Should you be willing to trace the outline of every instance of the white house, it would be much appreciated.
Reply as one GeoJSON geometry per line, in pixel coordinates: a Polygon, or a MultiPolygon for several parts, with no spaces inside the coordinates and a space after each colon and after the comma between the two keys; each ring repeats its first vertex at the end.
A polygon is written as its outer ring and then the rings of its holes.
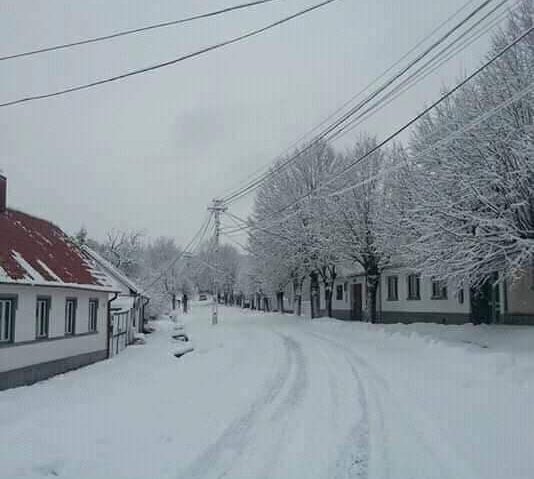
{"type": "Polygon", "coordinates": [[[109,295],[117,289],[90,257],[81,250],[57,227],[49,222],[6,207],[7,179],[0,174],[0,390],[30,383],[107,358],[109,354],[109,295]]]}
{"type": "MultiPolygon", "coordinates": [[[[386,269],[381,275],[377,301],[378,322],[384,323],[435,322],[445,324],[460,324],[469,322],[495,324],[534,324],[534,272],[526,272],[513,281],[500,281],[497,276],[476,291],[422,276],[418,272],[405,267],[386,269]]],[[[333,290],[332,311],[333,317],[345,320],[367,320],[366,309],[367,294],[366,277],[361,269],[356,268],[351,272],[345,271],[336,279],[333,290]]],[[[324,289],[321,288],[321,313],[325,315],[324,289]]]]}
{"type": "Polygon", "coordinates": [[[110,354],[113,355],[117,354],[133,342],[135,333],[142,333],[145,320],[145,308],[149,301],[149,297],[144,293],[142,288],[138,286],[130,279],[100,255],[85,244],[82,248],[85,253],[90,256],[107,275],[110,279],[115,290],[120,292],[116,296],[110,297],[111,317],[112,328],[110,336],[110,354]]]}

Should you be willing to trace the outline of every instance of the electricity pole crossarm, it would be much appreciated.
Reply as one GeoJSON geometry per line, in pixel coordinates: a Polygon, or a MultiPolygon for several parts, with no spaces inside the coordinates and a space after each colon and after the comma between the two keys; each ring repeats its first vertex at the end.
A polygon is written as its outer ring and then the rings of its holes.
{"type": "Polygon", "coordinates": [[[214,199],[211,206],[207,207],[209,212],[213,213],[215,221],[215,245],[214,249],[215,253],[214,258],[214,296],[212,318],[212,325],[216,325],[218,322],[218,306],[219,284],[219,248],[221,224],[220,215],[226,211],[227,209],[222,200],[214,199]]]}

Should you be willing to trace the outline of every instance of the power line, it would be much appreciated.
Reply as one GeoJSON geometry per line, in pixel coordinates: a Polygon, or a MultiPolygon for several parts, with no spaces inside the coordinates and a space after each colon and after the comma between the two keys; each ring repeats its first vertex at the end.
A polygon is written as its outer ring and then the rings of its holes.
{"type": "MultiPolygon", "coordinates": [[[[390,66],[368,84],[330,114],[319,123],[295,140],[288,146],[284,150],[279,156],[281,156],[292,148],[297,146],[307,137],[316,131],[330,120],[340,113],[351,103],[371,88],[408,57],[436,33],[470,5],[475,0],[469,0],[467,2],[420,40],[408,51],[400,58],[396,62],[390,66]]],[[[271,166],[270,164],[266,172],[264,167],[259,169],[248,177],[246,181],[252,180],[261,172],[260,178],[268,173],[271,166]]],[[[240,192],[242,188],[232,188],[227,194],[221,196],[224,198],[230,198],[234,195],[240,192]]]]}
{"type": "Polygon", "coordinates": [[[168,21],[132,29],[114,32],[109,34],[63,44],[40,48],[28,51],[7,55],[0,57],[0,61],[8,60],[25,57],[79,46],[108,40],[124,36],[141,33],[151,30],[183,24],[197,20],[204,19],[228,13],[234,11],[272,2],[277,0],[258,0],[238,5],[232,6],[206,13],[200,14],[176,20],[168,21]]]}
{"type": "MultiPolygon", "coordinates": [[[[487,68],[517,44],[534,31],[534,25],[522,33],[506,46],[455,86],[454,88],[450,90],[401,127],[363,155],[358,158],[345,167],[317,188],[311,190],[297,198],[292,202],[270,216],[272,218],[295,206],[303,200],[323,189],[380,149],[402,133],[420,119],[452,95],[487,68]]],[[[298,209],[288,215],[274,222],[270,226],[283,222],[298,212],[298,209]]]]}
{"type": "MultiPolygon", "coordinates": [[[[502,102],[492,109],[470,121],[462,128],[453,132],[449,135],[433,144],[421,152],[414,156],[409,158],[410,162],[420,159],[424,159],[431,151],[441,146],[445,146],[452,140],[456,139],[462,135],[498,113],[503,109],[534,91],[534,81],[506,100],[502,102]]],[[[342,195],[358,187],[366,184],[399,169],[403,167],[408,162],[400,162],[400,164],[381,172],[374,176],[361,181],[357,183],[340,189],[330,193],[326,196],[333,197],[342,195]]]]}
{"type": "Polygon", "coordinates": [[[232,217],[241,222],[245,225],[239,229],[235,229],[234,231],[228,231],[224,234],[230,234],[248,229],[252,229],[264,232],[271,235],[292,243],[295,241],[288,237],[278,233],[275,233],[264,228],[254,225],[254,223],[245,220],[227,211],[224,213],[228,216],[232,217]]]}
{"type": "Polygon", "coordinates": [[[438,68],[448,61],[455,55],[464,49],[490,30],[496,25],[507,15],[506,11],[502,12],[488,24],[473,33],[473,29],[481,26],[485,21],[506,4],[508,0],[503,0],[473,25],[471,29],[464,32],[453,41],[438,52],[434,57],[429,60],[393,89],[343,126],[326,139],[329,141],[344,136],[358,126],[372,115],[388,105],[402,94],[424,79],[438,68]]]}
{"type": "Polygon", "coordinates": [[[509,0],[503,0],[497,5],[474,25],[472,29],[464,32],[452,42],[447,45],[434,56],[382,98],[374,103],[368,108],[352,119],[345,125],[331,135],[328,139],[329,141],[345,135],[368,118],[370,114],[379,111],[417,83],[421,81],[457,54],[490,30],[507,16],[507,11],[500,12],[495,19],[489,21],[489,25],[484,25],[480,29],[473,31],[474,29],[479,27],[490,17],[506,4],[509,0]]]}
{"type": "Polygon", "coordinates": [[[269,24],[265,26],[248,32],[219,43],[204,48],[171,60],[160,63],[91,82],[59,90],[54,92],[30,96],[2,103],[0,103],[0,107],[5,107],[67,94],[96,87],[105,84],[121,80],[137,75],[153,71],[176,64],[180,62],[194,58],[215,50],[231,45],[260,34],[327,5],[339,0],[326,0],[269,24]]]}
{"type": "Polygon", "coordinates": [[[435,41],[414,59],[396,73],[391,78],[352,108],[340,118],[326,128],[310,142],[307,146],[279,164],[272,168],[266,173],[237,192],[222,199],[227,204],[257,189],[265,180],[290,164],[303,154],[324,139],[337,128],[341,126],[360,110],[381,94],[440,45],[459,30],[485,8],[495,0],[486,0],[435,41]]]}
{"type": "Polygon", "coordinates": [[[378,150],[391,141],[440,104],[454,94],[460,89],[492,64],[527,36],[534,30],[534,25],[520,35],[514,40],[460,82],[453,88],[447,92],[404,125],[373,148],[363,155],[345,167],[326,183],[322,186],[323,188],[331,183],[378,150]]]}
{"type": "Polygon", "coordinates": [[[211,221],[212,215],[207,215],[202,225],[185,248],[176,255],[164,269],[157,275],[155,279],[151,281],[148,285],[144,287],[143,291],[141,294],[146,292],[155,285],[158,281],[162,279],[169,270],[183,257],[187,254],[189,254],[189,251],[193,245],[198,241],[199,245],[206,232],[211,221]]]}
{"type": "Polygon", "coordinates": [[[240,197],[253,191],[259,187],[268,177],[272,176],[280,171],[321,141],[327,138],[330,133],[335,134],[335,130],[348,120],[362,108],[385,91],[390,86],[401,77],[439,45],[458,30],[484,8],[493,0],[486,0],[466,17],[436,41],[422,53],[390,79],[384,84],[346,113],[339,119],[324,130],[303,149],[280,164],[273,168],[263,176],[234,196],[234,198],[226,199],[227,202],[234,201],[240,197]]]}
{"type": "Polygon", "coordinates": [[[423,80],[431,74],[438,68],[448,61],[459,51],[461,51],[477,40],[500,22],[506,14],[506,12],[493,21],[491,25],[479,30],[476,34],[465,40],[462,44],[458,46],[436,65],[432,69],[422,72],[423,68],[417,71],[422,73],[421,74],[418,79],[413,80],[412,77],[408,78],[400,87],[405,86],[398,92],[399,88],[387,95],[390,99],[384,98],[385,102],[376,103],[376,108],[372,111],[360,115],[352,120],[343,131],[329,139],[330,140],[340,138],[344,136],[366,121],[371,116],[389,105],[400,96],[407,91],[419,81],[423,80]]]}
{"type": "Polygon", "coordinates": [[[217,272],[222,273],[226,273],[229,271],[228,270],[217,267],[208,262],[203,260],[197,256],[196,256],[192,259],[195,261],[199,262],[199,263],[204,265],[217,272]]]}
{"type": "Polygon", "coordinates": [[[249,248],[241,243],[234,238],[224,233],[222,233],[224,237],[232,242],[238,246],[244,251],[248,253],[249,252],[249,248]]]}
{"type": "MultiPolygon", "coordinates": [[[[451,133],[451,134],[435,143],[416,155],[410,158],[410,161],[426,158],[427,154],[436,148],[447,145],[450,141],[457,138],[498,113],[503,109],[534,91],[534,80],[524,88],[486,113],[482,114],[475,118],[466,125],[460,129],[451,133]]],[[[376,180],[405,166],[407,162],[403,161],[395,166],[354,184],[329,193],[325,196],[333,197],[342,195],[354,189],[376,180]]],[[[276,221],[264,226],[262,230],[274,226],[287,220],[300,211],[296,210],[291,213],[276,221]]],[[[254,226],[242,227],[243,231],[254,226]]]]}

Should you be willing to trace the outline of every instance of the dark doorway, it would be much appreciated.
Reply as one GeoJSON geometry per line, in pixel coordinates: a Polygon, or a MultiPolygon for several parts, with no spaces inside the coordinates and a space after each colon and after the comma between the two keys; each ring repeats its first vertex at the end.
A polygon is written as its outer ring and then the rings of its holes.
{"type": "Polygon", "coordinates": [[[362,321],[362,283],[356,283],[352,284],[351,293],[351,320],[356,321],[362,321]]]}
{"type": "Polygon", "coordinates": [[[471,290],[471,313],[473,324],[494,324],[499,322],[501,311],[500,292],[500,288],[499,284],[494,284],[497,278],[493,277],[485,282],[481,287],[475,290],[471,290]]]}

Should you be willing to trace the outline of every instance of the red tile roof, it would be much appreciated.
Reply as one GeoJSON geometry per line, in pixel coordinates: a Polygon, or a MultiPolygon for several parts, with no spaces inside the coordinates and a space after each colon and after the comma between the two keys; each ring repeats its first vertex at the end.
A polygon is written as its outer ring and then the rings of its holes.
{"type": "Polygon", "coordinates": [[[110,283],[105,276],[96,266],[93,260],[88,256],[76,245],[70,239],[61,229],[49,222],[12,209],[8,209],[0,214],[0,282],[31,284],[64,284],[111,290],[110,283]]]}

